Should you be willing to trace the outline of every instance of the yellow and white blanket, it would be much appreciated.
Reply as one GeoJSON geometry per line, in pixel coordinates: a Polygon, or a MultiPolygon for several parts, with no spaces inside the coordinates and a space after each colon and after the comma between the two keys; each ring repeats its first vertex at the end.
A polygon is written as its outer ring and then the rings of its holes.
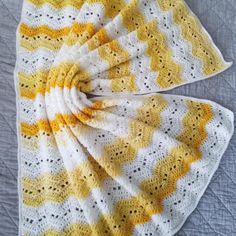
{"type": "Polygon", "coordinates": [[[156,93],[185,84],[208,78],[228,68],[231,64],[226,62],[208,34],[194,14],[190,10],[183,0],[25,0],[17,33],[17,59],[15,73],[18,109],[19,173],[20,219],[19,236],[58,236],[62,235],[85,236],[129,236],[167,236],[175,234],[196,206],[217,167],[233,133],[233,112],[213,102],[187,97],[156,93]]]}

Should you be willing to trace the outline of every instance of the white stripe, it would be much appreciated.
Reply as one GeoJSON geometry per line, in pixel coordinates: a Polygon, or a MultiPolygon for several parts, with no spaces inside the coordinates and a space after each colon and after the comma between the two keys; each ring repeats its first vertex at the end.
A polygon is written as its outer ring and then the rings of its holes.
{"type": "Polygon", "coordinates": [[[49,4],[45,4],[40,7],[35,6],[28,2],[24,6],[23,12],[22,23],[24,23],[31,27],[37,28],[40,25],[46,25],[51,28],[57,30],[66,27],[71,27],[74,22],[85,23],[91,23],[98,27],[101,27],[101,23],[105,24],[109,20],[104,15],[104,8],[103,4],[99,3],[91,3],[93,4],[85,3],[82,5],[81,9],[77,9],[72,6],[66,6],[61,9],[56,9],[49,4]]]}
{"type": "Polygon", "coordinates": [[[19,53],[19,59],[18,61],[19,71],[31,75],[41,70],[49,70],[51,67],[57,54],[57,52],[53,50],[51,50],[44,48],[40,48],[35,51],[29,51],[23,48],[20,48],[19,53]]]}

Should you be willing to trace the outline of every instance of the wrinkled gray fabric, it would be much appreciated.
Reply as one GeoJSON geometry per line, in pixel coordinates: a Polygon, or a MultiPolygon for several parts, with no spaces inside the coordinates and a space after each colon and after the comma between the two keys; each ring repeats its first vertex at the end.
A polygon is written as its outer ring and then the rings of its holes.
{"type": "MultiPolygon", "coordinates": [[[[17,183],[17,148],[16,127],[15,123],[16,115],[15,96],[13,75],[15,60],[15,31],[20,18],[22,0],[0,0],[0,236],[16,236],[18,228],[18,206],[17,183]]],[[[236,0],[187,0],[187,3],[200,19],[202,23],[213,38],[216,44],[222,52],[227,61],[235,61],[235,63],[230,69],[215,77],[207,80],[180,87],[167,93],[171,93],[213,100],[235,112],[236,112],[236,6],[236,0]]],[[[234,135],[226,152],[223,157],[219,167],[206,191],[196,209],[187,220],[183,227],[177,234],[177,236],[206,236],[224,235],[231,236],[236,235],[236,135],[234,135]]]]}

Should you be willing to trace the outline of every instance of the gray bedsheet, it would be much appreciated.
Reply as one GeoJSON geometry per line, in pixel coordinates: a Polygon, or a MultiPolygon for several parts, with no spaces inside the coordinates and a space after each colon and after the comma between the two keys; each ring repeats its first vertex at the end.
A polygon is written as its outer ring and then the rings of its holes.
{"type": "MultiPolygon", "coordinates": [[[[17,235],[18,225],[18,206],[17,183],[17,148],[16,127],[15,123],[16,113],[13,73],[15,61],[15,32],[20,16],[22,0],[0,0],[0,236],[13,236],[17,235]]],[[[213,78],[178,88],[168,93],[186,95],[213,100],[236,112],[236,6],[236,0],[186,0],[191,8],[198,16],[224,55],[227,61],[231,61],[235,60],[235,65],[225,72],[213,78]]],[[[236,235],[236,135],[234,135],[216,173],[196,209],[188,219],[182,228],[177,234],[179,236],[210,236],[221,235],[231,236],[236,235]]]]}

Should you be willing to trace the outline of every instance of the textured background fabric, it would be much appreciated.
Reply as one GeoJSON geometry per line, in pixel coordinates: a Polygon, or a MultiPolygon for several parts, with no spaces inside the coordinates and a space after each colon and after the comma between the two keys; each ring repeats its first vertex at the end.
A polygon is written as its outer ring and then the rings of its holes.
{"type": "MultiPolygon", "coordinates": [[[[17,144],[15,120],[16,116],[15,97],[13,78],[13,73],[15,61],[15,32],[20,17],[22,0],[0,0],[0,103],[0,235],[17,235],[18,215],[17,184],[17,144]]],[[[178,236],[192,235],[190,236],[213,235],[236,235],[236,199],[234,193],[236,190],[236,135],[234,135],[217,171],[194,213],[190,216],[182,229],[178,232],[178,236]]],[[[221,0],[201,0],[197,1],[191,0],[186,1],[194,12],[195,12],[211,35],[227,61],[235,60],[236,54],[236,17],[234,4],[236,0],[219,1],[221,0]]],[[[212,100],[236,112],[236,64],[228,70],[214,78],[178,88],[168,92],[171,93],[185,95],[212,100]]]]}

